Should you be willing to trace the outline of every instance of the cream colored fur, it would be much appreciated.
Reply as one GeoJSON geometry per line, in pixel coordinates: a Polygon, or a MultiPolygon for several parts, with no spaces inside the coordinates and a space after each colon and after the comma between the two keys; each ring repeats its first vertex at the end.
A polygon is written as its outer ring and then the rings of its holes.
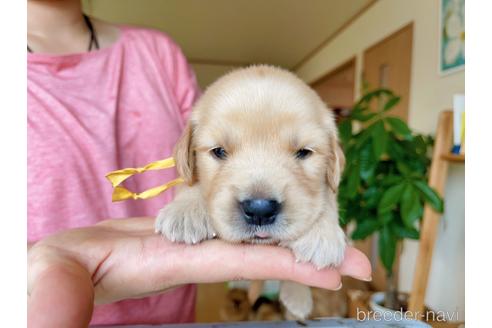
{"type": "MultiPolygon", "coordinates": [[[[188,185],[181,189],[174,201],[161,210],[156,220],[156,230],[175,242],[195,243],[215,237],[234,242],[271,243],[290,248],[299,261],[311,262],[318,268],[338,265],[342,262],[345,246],[345,236],[338,223],[336,193],[344,163],[344,157],[338,145],[337,129],[331,112],[312,89],[288,71],[268,66],[254,66],[229,73],[210,86],[194,107],[189,123],[175,150],[178,173],[186,180],[188,185]],[[238,202],[251,197],[273,198],[282,203],[282,210],[274,224],[254,228],[246,224],[238,208],[238,202]],[[216,147],[224,147],[228,158],[221,160],[214,157],[210,150],[216,147]],[[296,158],[295,153],[302,148],[312,149],[313,153],[305,159],[296,158]],[[260,232],[272,237],[266,240],[255,237],[260,232]]],[[[281,289],[280,298],[289,311],[300,320],[306,318],[312,309],[310,288],[286,281],[281,289]]]]}

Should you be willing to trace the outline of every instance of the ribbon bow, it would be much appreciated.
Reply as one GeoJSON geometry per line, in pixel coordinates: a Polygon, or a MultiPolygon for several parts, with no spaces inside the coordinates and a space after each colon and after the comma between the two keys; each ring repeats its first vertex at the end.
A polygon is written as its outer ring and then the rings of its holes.
{"type": "Polygon", "coordinates": [[[110,172],[106,176],[114,188],[112,195],[112,202],[127,200],[128,199],[147,199],[156,196],[170,188],[185,181],[181,178],[177,178],[159,186],[151,188],[140,193],[133,192],[120,185],[120,184],[133,175],[153,170],[160,170],[170,168],[175,166],[174,158],[169,158],[153,162],[152,162],[141,168],[127,168],[110,172]]]}

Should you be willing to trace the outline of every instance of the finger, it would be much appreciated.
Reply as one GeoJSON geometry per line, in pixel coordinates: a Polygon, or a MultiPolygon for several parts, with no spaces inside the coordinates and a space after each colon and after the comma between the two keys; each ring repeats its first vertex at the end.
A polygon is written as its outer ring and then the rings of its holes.
{"type": "MultiPolygon", "coordinates": [[[[341,281],[341,276],[338,269],[327,268],[319,271],[312,265],[308,263],[296,263],[291,250],[279,246],[234,244],[218,240],[209,240],[197,245],[188,245],[171,242],[161,236],[153,235],[139,241],[138,256],[128,256],[127,252],[112,252],[110,270],[103,274],[104,278],[102,283],[95,286],[96,303],[106,303],[127,298],[132,298],[155,294],[172,287],[190,283],[210,283],[237,280],[266,280],[270,279],[294,281],[306,285],[328,289],[339,289],[341,281]]],[[[370,274],[370,268],[364,254],[348,247],[345,262],[342,266],[342,274],[370,274]],[[356,268],[359,263],[363,268],[356,268]]]]}
{"type": "Polygon", "coordinates": [[[93,286],[88,272],[80,266],[76,265],[70,265],[66,263],[58,263],[60,264],[49,265],[34,279],[28,303],[28,327],[63,327],[72,328],[87,327],[90,321],[93,309],[93,286]]]}
{"type": "Polygon", "coordinates": [[[105,220],[100,222],[96,224],[96,226],[107,227],[120,231],[132,232],[142,232],[151,234],[155,232],[154,225],[155,218],[149,217],[135,217],[133,218],[126,218],[105,220]]]}
{"type": "MultiPolygon", "coordinates": [[[[216,240],[205,242],[196,246],[184,246],[183,251],[178,257],[187,261],[176,262],[181,270],[178,275],[182,279],[181,283],[192,282],[200,282],[204,283],[234,280],[264,280],[269,279],[290,280],[311,286],[329,289],[339,289],[341,278],[338,269],[328,268],[318,270],[312,265],[308,263],[296,263],[292,252],[288,249],[276,246],[258,245],[235,245],[216,240]]],[[[348,264],[344,268],[344,272],[360,274],[366,274],[366,267],[360,270],[353,267],[359,263],[365,266],[362,253],[348,249],[347,257],[348,264]]]]}
{"type": "Polygon", "coordinates": [[[339,272],[343,275],[350,276],[357,279],[367,281],[371,281],[372,270],[370,261],[364,253],[357,249],[353,247],[347,247],[344,260],[342,264],[339,268],[339,272]]]}
{"type": "MultiPolygon", "coordinates": [[[[365,254],[353,247],[347,247],[342,265],[338,269],[326,268],[322,270],[317,270],[311,263],[296,263],[292,252],[288,249],[276,246],[254,245],[249,245],[215,244],[221,249],[216,251],[207,249],[203,250],[203,254],[197,259],[198,265],[202,265],[202,260],[207,266],[209,262],[212,269],[221,267],[219,262],[224,262],[224,259],[230,259],[230,270],[227,274],[236,272],[241,272],[250,273],[254,275],[272,272],[277,275],[286,276],[307,284],[327,288],[334,288],[338,287],[339,279],[338,275],[347,275],[359,279],[367,281],[371,280],[371,265],[365,254]],[[210,262],[210,254],[221,254],[225,249],[229,252],[227,257],[220,255],[215,264],[210,262]],[[247,271],[237,271],[238,267],[243,269],[248,264],[247,271]]],[[[206,242],[203,246],[208,246],[206,242]]]]}

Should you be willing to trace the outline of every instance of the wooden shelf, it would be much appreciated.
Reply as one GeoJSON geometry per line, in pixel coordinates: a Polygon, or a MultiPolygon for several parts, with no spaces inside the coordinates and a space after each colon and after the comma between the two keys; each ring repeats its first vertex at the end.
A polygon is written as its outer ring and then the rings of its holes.
{"type": "Polygon", "coordinates": [[[441,157],[443,159],[450,162],[464,163],[465,161],[465,155],[461,154],[457,154],[447,153],[446,154],[442,154],[441,157]]]}
{"type": "MultiPolygon", "coordinates": [[[[411,313],[423,313],[425,308],[424,304],[434,248],[440,227],[440,221],[442,214],[435,211],[430,205],[425,204],[420,231],[420,236],[419,249],[415,267],[412,289],[410,295],[408,308],[411,313]]],[[[434,147],[428,182],[429,186],[435,189],[440,195],[444,195],[447,177],[448,168],[451,163],[459,163],[463,164],[465,161],[465,155],[460,155],[449,153],[452,146],[453,126],[453,112],[450,110],[441,112],[439,116],[438,126],[436,132],[434,147]]]]}
{"type": "MultiPolygon", "coordinates": [[[[420,228],[420,238],[418,255],[416,261],[415,270],[412,289],[410,295],[408,308],[411,313],[424,313],[424,304],[434,248],[440,225],[441,213],[436,212],[430,205],[425,204],[424,211],[420,228]]],[[[431,165],[430,167],[428,185],[441,195],[444,195],[448,169],[450,162],[447,158],[454,158],[455,154],[450,154],[450,150],[452,146],[453,126],[453,111],[444,111],[440,113],[436,132],[431,165]]]]}

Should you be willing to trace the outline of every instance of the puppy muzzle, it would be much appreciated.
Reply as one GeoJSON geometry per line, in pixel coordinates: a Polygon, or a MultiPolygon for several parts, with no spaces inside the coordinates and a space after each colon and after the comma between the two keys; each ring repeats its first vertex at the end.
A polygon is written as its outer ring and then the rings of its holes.
{"type": "Polygon", "coordinates": [[[263,226],[273,224],[281,210],[281,204],[277,201],[273,199],[248,199],[238,203],[245,221],[248,225],[259,226],[263,226]]]}

